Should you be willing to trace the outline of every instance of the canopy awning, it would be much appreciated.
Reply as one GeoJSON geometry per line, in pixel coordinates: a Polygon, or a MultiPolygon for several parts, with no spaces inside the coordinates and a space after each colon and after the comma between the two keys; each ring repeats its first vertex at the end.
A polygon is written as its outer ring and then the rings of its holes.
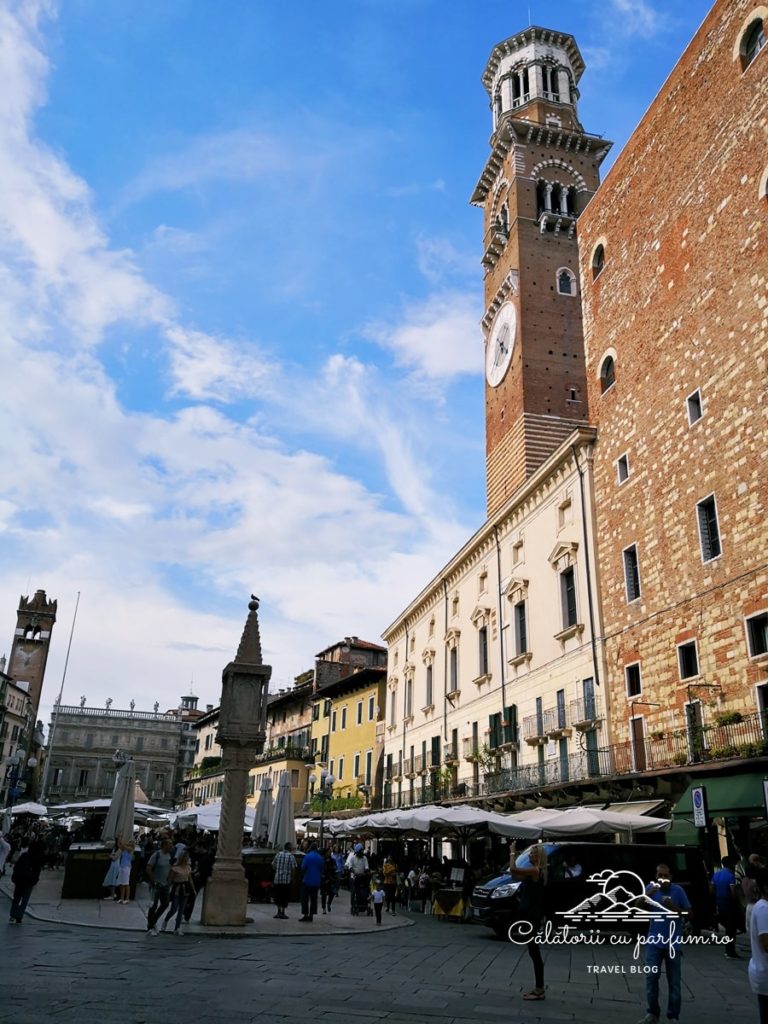
{"type": "Polygon", "coordinates": [[[749,817],[764,815],[763,782],[768,776],[768,772],[700,778],[691,783],[672,810],[674,818],[692,818],[692,790],[701,786],[705,787],[708,812],[713,817],[749,817]]]}

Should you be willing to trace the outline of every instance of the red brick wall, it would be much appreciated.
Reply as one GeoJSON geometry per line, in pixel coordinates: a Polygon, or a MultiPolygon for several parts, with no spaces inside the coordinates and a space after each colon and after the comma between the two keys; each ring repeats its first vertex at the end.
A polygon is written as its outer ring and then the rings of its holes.
{"type": "Polygon", "coordinates": [[[688,688],[679,681],[675,644],[686,631],[697,638],[702,682],[720,685],[720,690],[697,690],[694,695],[728,708],[755,711],[755,684],[768,682],[768,671],[747,658],[743,615],[768,607],[768,395],[768,200],[757,193],[768,162],[768,46],[745,72],[732,54],[744,21],[758,5],[751,0],[720,0],[714,7],[579,222],[580,251],[590,420],[598,426],[595,468],[599,573],[616,738],[625,737],[628,712],[622,672],[629,651],[639,654],[645,699],[660,703],[662,708],[640,708],[651,728],[674,717],[680,726],[688,688]],[[703,565],[694,505],[712,492],[716,497],[722,546],[722,557],[703,565]],[[632,542],[638,546],[642,599],[627,605],[621,551],[632,542]],[[602,395],[597,374],[607,349],[616,350],[616,385],[602,395]],[[701,388],[705,416],[692,427],[687,421],[686,396],[701,388]],[[605,240],[606,264],[593,283],[590,257],[600,238],[605,240]],[[615,462],[626,451],[632,475],[619,487],[615,462]]]}

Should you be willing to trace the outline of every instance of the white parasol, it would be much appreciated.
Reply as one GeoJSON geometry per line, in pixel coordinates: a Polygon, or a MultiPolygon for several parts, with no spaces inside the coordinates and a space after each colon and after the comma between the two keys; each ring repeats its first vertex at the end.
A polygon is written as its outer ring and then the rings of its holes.
{"type": "Polygon", "coordinates": [[[280,777],[277,794],[274,807],[273,818],[269,828],[268,845],[273,848],[282,849],[287,841],[295,845],[295,828],[293,806],[289,772],[283,771],[280,777]]]}
{"type": "Polygon", "coordinates": [[[135,766],[133,760],[128,760],[118,771],[113,794],[105,820],[101,835],[102,840],[108,842],[120,840],[124,842],[132,841],[134,834],[135,792],[135,766]]]}
{"type": "Polygon", "coordinates": [[[266,845],[270,829],[274,803],[272,795],[272,780],[270,775],[266,774],[262,777],[259,792],[259,797],[254,818],[252,830],[252,838],[257,844],[266,845]]]}

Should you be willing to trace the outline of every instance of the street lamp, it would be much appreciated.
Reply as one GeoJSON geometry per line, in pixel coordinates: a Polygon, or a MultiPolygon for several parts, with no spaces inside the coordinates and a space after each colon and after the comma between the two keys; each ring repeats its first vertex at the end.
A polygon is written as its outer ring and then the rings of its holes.
{"type": "Polygon", "coordinates": [[[16,799],[20,796],[26,787],[24,776],[28,771],[33,771],[38,762],[34,756],[27,756],[27,751],[19,747],[14,754],[5,759],[7,791],[6,808],[12,808],[16,799]]]}
{"type": "Polygon", "coordinates": [[[309,776],[310,794],[310,803],[314,800],[315,796],[320,800],[321,812],[319,838],[319,845],[322,852],[323,847],[325,807],[326,802],[332,798],[333,786],[336,780],[334,776],[323,769],[320,774],[319,779],[314,773],[309,776]]]}

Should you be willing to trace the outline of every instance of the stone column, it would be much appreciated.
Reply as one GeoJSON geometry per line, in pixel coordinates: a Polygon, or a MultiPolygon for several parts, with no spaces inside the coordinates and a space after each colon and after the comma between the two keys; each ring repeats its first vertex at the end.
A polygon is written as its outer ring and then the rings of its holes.
{"type": "Polygon", "coordinates": [[[262,752],[265,739],[267,690],[271,668],[262,664],[257,612],[259,599],[252,598],[242,639],[235,660],[225,667],[222,678],[222,693],[217,741],[221,746],[224,777],[219,835],[213,871],[204,891],[202,923],[209,926],[242,926],[246,923],[247,883],[242,864],[242,854],[248,775],[257,754],[262,752]]]}

